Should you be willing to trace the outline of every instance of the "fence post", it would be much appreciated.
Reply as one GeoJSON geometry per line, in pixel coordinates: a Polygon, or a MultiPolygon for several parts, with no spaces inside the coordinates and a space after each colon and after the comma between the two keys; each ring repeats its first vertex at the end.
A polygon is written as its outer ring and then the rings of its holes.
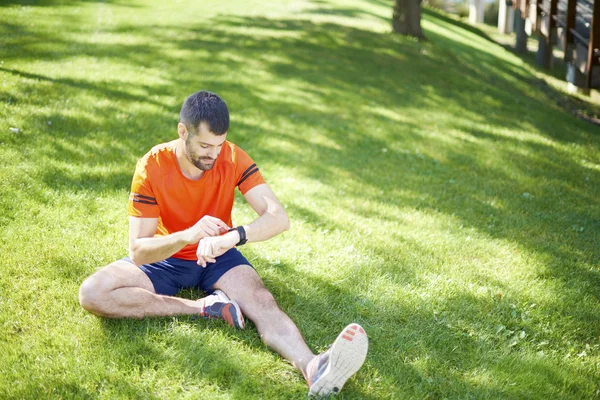
{"type": "Polygon", "coordinates": [[[514,28],[514,11],[512,7],[512,0],[500,0],[499,3],[498,29],[501,34],[508,34],[513,32],[514,28]]]}
{"type": "Polygon", "coordinates": [[[598,87],[600,83],[600,76],[596,76],[600,71],[600,67],[596,67],[600,54],[595,54],[598,47],[600,47],[600,0],[594,0],[592,17],[590,31],[587,65],[587,87],[598,87]]]}
{"type": "Polygon", "coordinates": [[[521,10],[521,7],[517,7],[515,10],[515,16],[516,22],[515,26],[516,34],[516,42],[515,51],[518,53],[525,53],[527,50],[527,46],[528,36],[525,30],[525,22],[524,15],[521,10]]]}

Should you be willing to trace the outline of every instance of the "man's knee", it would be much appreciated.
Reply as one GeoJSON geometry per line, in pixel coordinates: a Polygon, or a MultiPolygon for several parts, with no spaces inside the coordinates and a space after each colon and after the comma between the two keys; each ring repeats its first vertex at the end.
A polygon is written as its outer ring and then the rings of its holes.
{"type": "Polygon", "coordinates": [[[79,291],[79,303],[84,309],[96,315],[102,315],[102,306],[103,300],[105,301],[109,291],[107,279],[100,270],[86,279],[81,285],[79,291]]]}
{"type": "Polygon", "coordinates": [[[136,287],[153,292],[153,287],[151,282],[144,272],[130,263],[125,261],[120,260],[106,266],[101,269],[86,279],[82,284],[79,291],[79,300],[82,307],[88,311],[100,316],[108,316],[112,315],[111,292],[120,287],[136,287]]]}
{"type": "Polygon", "coordinates": [[[98,300],[97,292],[96,289],[95,278],[92,276],[86,279],[81,285],[79,289],[79,302],[82,308],[93,313],[96,307],[98,300]]]}
{"type": "Polygon", "coordinates": [[[274,297],[271,293],[266,287],[262,286],[262,287],[257,288],[254,292],[252,297],[254,301],[253,305],[257,310],[264,311],[279,309],[278,305],[274,297]]]}
{"type": "Polygon", "coordinates": [[[238,303],[242,309],[244,315],[255,322],[274,311],[280,311],[279,307],[271,292],[267,289],[255,270],[250,265],[241,265],[231,269],[220,278],[214,288],[223,290],[227,295],[238,303]]]}

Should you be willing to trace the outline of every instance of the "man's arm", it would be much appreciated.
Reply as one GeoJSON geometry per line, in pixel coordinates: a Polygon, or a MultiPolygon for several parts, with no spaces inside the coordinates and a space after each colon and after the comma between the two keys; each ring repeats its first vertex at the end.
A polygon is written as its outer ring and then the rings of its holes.
{"type": "MultiPolygon", "coordinates": [[[[261,184],[248,191],[244,196],[246,200],[259,216],[258,218],[249,224],[244,226],[248,242],[255,242],[267,240],[290,228],[290,223],[289,218],[285,210],[275,195],[267,184],[261,184]]],[[[238,237],[239,241],[239,234],[235,232],[238,237]]]]}
{"type": "Polygon", "coordinates": [[[205,216],[191,228],[164,236],[154,237],[158,224],[158,218],[146,218],[130,217],[129,252],[129,256],[133,263],[138,266],[144,264],[158,262],[170,257],[187,245],[196,243],[201,239],[208,236],[216,236],[229,228],[224,222],[217,218],[209,216],[205,216]]]}
{"type": "MultiPolygon", "coordinates": [[[[259,216],[259,217],[252,222],[243,226],[246,232],[247,242],[255,242],[267,240],[290,228],[290,222],[287,213],[275,195],[267,184],[261,184],[247,191],[244,196],[246,200],[259,216]]],[[[198,264],[205,267],[207,262],[215,262],[215,258],[236,245],[240,239],[238,231],[231,231],[224,235],[213,238],[208,238],[200,241],[197,253],[198,259],[198,264]]]]}

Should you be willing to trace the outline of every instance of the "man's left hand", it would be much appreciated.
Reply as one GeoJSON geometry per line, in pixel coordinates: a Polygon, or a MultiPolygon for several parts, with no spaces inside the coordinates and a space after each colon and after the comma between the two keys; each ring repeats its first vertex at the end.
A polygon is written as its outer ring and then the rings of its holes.
{"type": "Polygon", "coordinates": [[[221,236],[211,237],[206,237],[200,240],[198,244],[197,254],[198,260],[198,265],[201,265],[203,268],[207,266],[207,263],[215,263],[216,258],[235,246],[239,240],[238,236],[232,232],[221,236]]]}

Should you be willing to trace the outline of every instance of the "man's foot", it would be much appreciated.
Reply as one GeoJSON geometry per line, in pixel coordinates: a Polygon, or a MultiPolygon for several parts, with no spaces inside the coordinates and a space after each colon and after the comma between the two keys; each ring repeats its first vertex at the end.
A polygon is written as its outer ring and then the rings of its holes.
{"type": "Polygon", "coordinates": [[[204,318],[216,318],[223,319],[232,327],[240,329],[244,329],[245,325],[244,318],[238,304],[232,300],[223,292],[219,290],[215,290],[212,295],[206,297],[198,300],[199,302],[203,302],[203,311],[200,316],[204,318]]]}
{"type": "Polygon", "coordinates": [[[344,328],[327,351],[316,356],[309,364],[307,368],[307,379],[309,387],[309,396],[327,396],[338,393],[349,378],[358,371],[365,361],[368,349],[368,339],[364,330],[360,325],[353,323],[344,328]]]}

